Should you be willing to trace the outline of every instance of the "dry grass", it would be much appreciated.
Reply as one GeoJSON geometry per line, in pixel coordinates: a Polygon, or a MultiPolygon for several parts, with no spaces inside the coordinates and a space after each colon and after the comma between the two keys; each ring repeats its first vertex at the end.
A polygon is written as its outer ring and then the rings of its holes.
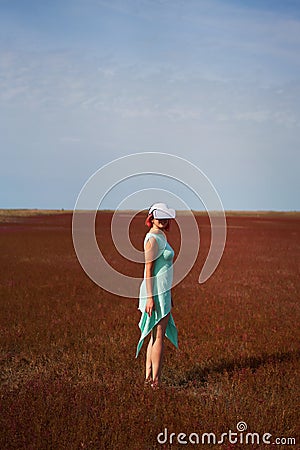
{"type": "MultiPolygon", "coordinates": [[[[1,449],[118,449],[195,448],[195,445],[159,445],[156,435],[167,427],[169,433],[214,432],[219,438],[222,432],[235,431],[237,422],[246,421],[249,432],[271,433],[274,440],[276,436],[295,437],[297,446],[276,446],[276,449],[299,448],[299,427],[299,276],[300,221],[298,216],[277,215],[259,220],[256,216],[242,217],[228,217],[228,241],[221,263],[211,279],[203,285],[197,284],[197,279],[209,247],[208,217],[197,217],[201,233],[201,253],[193,269],[173,291],[175,307],[173,313],[179,332],[179,351],[166,342],[162,390],[155,392],[143,387],[144,349],[138,359],[134,358],[139,335],[137,301],[114,296],[96,286],[83,272],[74,253],[71,236],[71,213],[22,217],[21,221],[0,225],[1,261],[1,363],[2,367],[1,406],[1,449]]],[[[111,244],[108,234],[111,215],[103,213],[100,217],[101,226],[97,230],[97,235],[107,248],[111,244]]],[[[133,241],[141,248],[144,231],[143,216],[134,218],[133,241]]],[[[232,445],[227,441],[222,445],[199,445],[200,448],[241,449],[271,447],[240,444],[232,445]]],[[[140,265],[122,263],[123,272],[134,274],[141,273],[140,265]]],[[[168,237],[176,252],[179,247],[178,230],[174,228],[168,237]]]]}

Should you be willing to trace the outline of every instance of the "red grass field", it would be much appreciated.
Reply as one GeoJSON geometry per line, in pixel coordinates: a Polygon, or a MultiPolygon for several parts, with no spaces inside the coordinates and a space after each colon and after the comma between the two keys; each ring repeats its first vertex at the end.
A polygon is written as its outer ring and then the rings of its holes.
{"type": "MultiPolygon", "coordinates": [[[[200,286],[197,281],[210,245],[210,229],[207,215],[196,215],[201,237],[200,254],[193,269],[181,283],[173,288],[174,309],[173,314],[179,333],[179,351],[167,341],[162,378],[163,387],[155,392],[143,386],[145,343],[138,359],[134,357],[139,336],[137,300],[118,297],[103,290],[89,279],[79,264],[74,251],[71,232],[72,213],[68,212],[29,215],[2,212],[0,217],[1,273],[1,434],[0,449],[119,449],[134,450],[192,448],[241,449],[300,448],[299,420],[300,316],[299,292],[300,214],[227,214],[227,243],[221,263],[211,278],[200,286]],[[201,443],[202,433],[214,433],[220,442],[222,433],[237,432],[236,424],[241,421],[247,422],[247,430],[237,435],[239,440],[235,445],[226,438],[223,443],[201,443]],[[200,438],[199,445],[178,443],[178,433],[186,433],[186,440],[195,432],[200,438]],[[260,443],[249,444],[241,443],[247,433],[259,433],[260,443]],[[283,437],[282,444],[268,445],[261,442],[263,433],[271,433],[270,442],[283,437]],[[167,428],[167,443],[159,443],[156,436],[167,428]],[[295,442],[287,446],[288,438],[294,438],[295,442]]],[[[102,212],[97,219],[97,239],[107,259],[112,246],[109,231],[111,214],[102,212]]],[[[132,276],[142,276],[142,264],[129,263],[112,250],[110,260],[115,267],[132,276]]],[[[130,229],[134,244],[141,250],[145,232],[144,217],[136,216],[130,229]]],[[[169,240],[176,253],[179,249],[180,239],[177,225],[169,231],[169,240]]]]}

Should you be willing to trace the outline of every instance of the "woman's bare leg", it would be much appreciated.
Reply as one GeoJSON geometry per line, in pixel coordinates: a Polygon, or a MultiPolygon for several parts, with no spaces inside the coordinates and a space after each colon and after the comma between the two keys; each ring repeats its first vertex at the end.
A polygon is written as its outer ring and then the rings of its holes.
{"type": "Polygon", "coordinates": [[[153,384],[156,385],[159,383],[161,374],[164,349],[164,338],[166,329],[169,319],[170,313],[158,322],[158,323],[153,330],[153,339],[151,351],[152,374],[153,384]]]}
{"type": "Polygon", "coordinates": [[[151,354],[153,342],[153,334],[151,331],[151,336],[147,347],[146,360],[146,373],[145,377],[146,381],[151,380],[152,380],[152,371],[151,354]]]}

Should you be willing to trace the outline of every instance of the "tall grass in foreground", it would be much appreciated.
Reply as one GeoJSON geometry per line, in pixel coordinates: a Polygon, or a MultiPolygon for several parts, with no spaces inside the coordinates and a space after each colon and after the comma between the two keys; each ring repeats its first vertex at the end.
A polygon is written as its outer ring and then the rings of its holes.
{"type": "MultiPolygon", "coordinates": [[[[228,240],[221,264],[207,284],[199,285],[197,279],[209,246],[209,230],[207,218],[197,217],[201,234],[201,253],[193,269],[173,291],[174,306],[173,314],[179,333],[179,351],[166,342],[163,375],[163,388],[155,393],[143,386],[145,345],[139,358],[135,360],[135,349],[139,338],[137,301],[114,296],[101,289],[88,279],[76,259],[71,241],[70,215],[28,218],[0,230],[1,298],[1,449],[123,449],[196,448],[196,444],[181,445],[173,438],[174,444],[159,444],[156,436],[166,428],[169,434],[214,432],[218,438],[229,430],[236,431],[237,422],[246,421],[248,432],[271,433],[273,442],[276,437],[295,437],[296,446],[231,444],[227,439],[223,444],[210,445],[206,444],[197,447],[227,449],[300,448],[299,423],[299,270],[300,220],[296,217],[269,217],[262,220],[249,217],[228,217],[228,240]]],[[[110,214],[103,214],[97,235],[103,251],[109,259],[111,242],[108,238],[110,214]]],[[[125,261],[112,254],[116,268],[133,275],[142,275],[143,267],[125,261]]],[[[134,241],[141,248],[144,230],[142,218],[136,217],[134,241]]],[[[173,229],[169,239],[175,249],[179,248],[178,229],[173,229]]]]}

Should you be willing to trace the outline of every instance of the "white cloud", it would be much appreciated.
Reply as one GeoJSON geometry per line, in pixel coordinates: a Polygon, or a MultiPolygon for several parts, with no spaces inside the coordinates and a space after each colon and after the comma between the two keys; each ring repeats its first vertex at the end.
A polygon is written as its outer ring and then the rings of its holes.
{"type": "Polygon", "coordinates": [[[73,109],[108,113],[125,118],[164,118],[175,122],[193,120],[200,120],[205,123],[222,121],[258,123],[269,122],[290,128],[300,126],[300,109],[298,101],[300,88],[298,83],[287,83],[266,88],[246,81],[207,79],[198,72],[189,72],[170,64],[152,66],[151,64],[114,64],[109,61],[107,66],[97,66],[97,61],[86,59],[86,66],[82,68],[80,60],[72,54],[51,52],[51,54],[32,53],[19,59],[17,54],[11,52],[3,55],[0,61],[1,75],[0,88],[0,97],[3,104],[25,105],[29,108],[40,108],[46,112],[48,108],[56,110],[73,109]]]}

